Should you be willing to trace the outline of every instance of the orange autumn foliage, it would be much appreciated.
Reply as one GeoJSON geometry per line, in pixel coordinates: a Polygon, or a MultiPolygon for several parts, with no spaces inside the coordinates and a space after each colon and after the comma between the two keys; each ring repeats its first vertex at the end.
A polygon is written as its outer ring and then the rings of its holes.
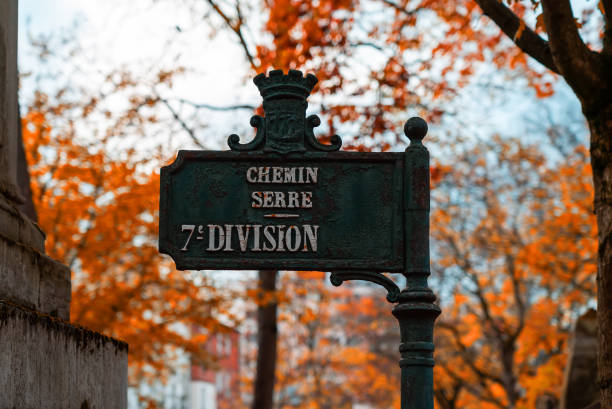
{"type": "Polygon", "coordinates": [[[332,287],[322,279],[301,280],[292,272],[281,276],[281,291],[285,296],[280,304],[279,331],[283,335],[279,340],[278,362],[276,388],[277,408],[294,409],[349,409],[359,402],[379,408],[399,407],[397,381],[399,374],[396,351],[399,334],[394,318],[390,314],[390,305],[384,299],[384,291],[379,288],[355,288],[349,284],[338,288],[332,287]]]}
{"type": "Polygon", "coordinates": [[[208,365],[216,358],[200,347],[206,340],[206,335],[191,336],[187,329],[194,325],[217,332],[223,330],[217,319],[221,314],[228,317],[226,299],[209,278],[175,270],[173,264],[159,254],[157,248],[159,177],[158,173],[143,173],[129,160],[115,160],[98,148],[75,143],[73,135],[53,132],[44,113],[30,110],[23,118],[23,138],[32,181],[33,199],[38,213],[40,226],[46,233],[46,251],[49,256],[68,265],[72,272],[71,320],[77,324],[129,342],[130,384],[164,379],[176,347],[191,354],[195,362],[208,365]]]}
{"type": "MultiPolygon", "coordinates": [[[[559,396],[565,363],[568,334],[575,317],[595,299],[595,223],[591,208],[590,171],[587,152],[582,145],[558,162],[552,161],[535,146],[512,140],[494,139],[453,158],[451,163],[436,164],[437,180],[432,201],[432,283],[439,295],[443,313],[438,319],[436,331],[435,401],[438,408],[533,408],[538,397],[545,395],[559,396]]],[[[399,407],[397,381],[399,375],[397,345],[399,337],[397,323],[390,314],[391,305],[384,301],[384,292],[378,287],[346,285],[336,289],[324,284],[316,273],[286,273],[281,279],[279,328],[281,333],[276,391],[279,408],[349,408],[357,402],[376,408],[399,407]]]]}
{"type": "MultiPolygon", "coordinates": [[[[553,94],[553,76],[529,64],[526,55],[482,16],[482,11],[473,0],[446,1],[442,0],[395,1],[293,0],[271,0],[258,5],[266,17],[261,37],[255,40],[253,55],[255,63],[252,68],[259,73],[275,68],[285,70],[292,68],[314,72],[320,79],[318,90],[322,96],[330,135],[345,121],[357,126],[364,139],[384,135],[387,139],[398,138],[407,111],[415,111],[428,121],[436,122],[449,107],[448,101],[454,97],[459,89],[469,83],[475,74],[495,68],[506,68],[523,72],[539,98],[553,94]],[[346,96],[340,99],[324,98],[336,93],[346,96]]],[[[520,17],[527,17],[531,12],[524,2],[512,1],[509,6],[520,17]]],[[[347,141],[345,148],[360,150],[363,140],[347,141]]],[[[247,19],[240,24],[249,25],[247,19]]]]}
{"type": "Polygon", "coordinates": [[[596,224],[592,209],[591,175],[586,147],[578,145],[574,152],[557,163],[553,163],[534,146],[526,145],[518,140],[495,139],[456,158],[458,164],[445,175],[434,193],[435,210],[432,215],[432,235],[435,245],[433,261],[442,297],[453,294],[453,302],[443,302],[443,313],[437,323],[436,338],[436,400],[439,408],[533,408],[538,397],[547,394],[560,397],[569,329],[577,316],[595,300],[596,252],[596,224]]]}

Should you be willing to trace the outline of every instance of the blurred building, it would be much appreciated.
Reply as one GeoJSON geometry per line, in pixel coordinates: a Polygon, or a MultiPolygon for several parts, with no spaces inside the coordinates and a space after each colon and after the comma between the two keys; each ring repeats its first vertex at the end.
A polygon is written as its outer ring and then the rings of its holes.
{"type": "MultiPolygon", "coordinates": [[[[163,409],[226,409],[238,407],[241,400],[240,389],[240,361],[239,357],[240,333],[231,327],[222,327],[219,332],[211,333],[207,340],[202,346],[212,355],[217,357],[217,361],[211,363],[207,368],[193,362],[189,354],[183,353],[178,354],[172,366],[173,373],[165,383],[158,382],[153,385],[145,384],[130,388],[128,396],[128,409],[138,409],[146,407],[146,403],[138,401],[138,395],[147,396],[156,402],[163,409]]],[[[202,330],[197,328],[192,330],[193,334],[203,334],[202,330]]]]}
{"type": "Polygon", "coordinates": [[[213,367],[205,368],[191,364],[190,369],[191,398],[189,409],[227,409],[238,406],[232,403],[240,400],[239,346],[240,334],[235,330],[228,327],[223,333],[211,334],[205,346],[210,353],[218,357],[218,361],[213,367]]]}

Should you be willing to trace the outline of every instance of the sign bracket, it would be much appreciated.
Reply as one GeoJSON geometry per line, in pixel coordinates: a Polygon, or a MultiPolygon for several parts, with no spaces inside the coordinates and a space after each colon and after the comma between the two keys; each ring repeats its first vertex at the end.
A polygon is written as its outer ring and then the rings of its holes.
{"type": "Polygon", "coordinates": [[[380,273],[360,271],[343,271],[341,272],[333,272],[330,276],[330,282],[335,286],[340,286],[343,282],[353,280],[366,281],[381,285],[387,290],[387,294],[386,299],[391,303],[399,302],[400,289],[394,281],[380,273]]]}

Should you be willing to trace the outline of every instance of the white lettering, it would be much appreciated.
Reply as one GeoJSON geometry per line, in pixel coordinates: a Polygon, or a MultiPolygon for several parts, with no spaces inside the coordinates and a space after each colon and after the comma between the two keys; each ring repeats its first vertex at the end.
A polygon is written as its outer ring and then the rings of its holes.
{"type": "Polygon", "coordinates": [[[263,204],[262,196],[262,192],[258,191],[254,191],[253,193],[252,191],[251,197],[253,201],[251,206],[254,208],[261,208],[263,204]]]}
{"type": "Polygon", "coordinates": [[[272,168],[273,172],[272,183],[283,183],[283,168],[278,167],[274,167],[272,168]]]}
{"type": "Polygon", "coordinates": [[[284,245],[285,235],[285,225],[278,225],[278,232],[279,230],[278,239],[278,246],[276,250],[277,251],[285,251],[284,245]]]}
{"type": "Polygon", "coordinates": [[[250,183],[263,183],[286,184],[314,184],[318,183],[318,167],[279,167],[275,166],[271,167],[267,166],[268,167],[251,167],[246,170],[246,180],[250,183]]]}
{"type": "Polygon", "coordinates": [[[263,201],[263,207],[265,208],[269,208],[274,206],[274,193],[276,192],[266,191],[262,193],[264,194],[263,201]]]}
{"type": "Polygon", "coordinates": [[[295,170],[297,170],[293,167],[294,168],[284,168],[284,183],[296,183],[296,179],[295,170]]]}
{"type": "Polygon", "coordinates": [[[247,244],[249,236],[250,229],[251,225],[246,225],[246,233],[244,229],[243,231],[244,225],[236,225],[236,226],[240,248],[241,251],[244,252],[247,250],[247,244]]]}
{"type": "Polygon", "coordinates": [[[292,192],[288,192],[288,208],[298,208],[300,207],[298,198],[299,196],[298,192],[290,191],[292,192]]]}
{"type": "Polygon", "coordinates": [[[233,251],[232,245],[231,244],[231,240],[232,236],[231,233],[233,225],[230,225],[226,224],[225,227],[226,230],[225,235],[225,247],[223,251],[233,251]]]}
{"type": "Polygon", "coordinates": [[[255,167],[251,167],[247,170],[246,177],[247,181],[251,183],[256,183],[257,181],[257,168],[255,167]]]}
{"type": "Polygon", "coordinates": [[[306,241],[308,241],[313,252],[317,252],[318,231],[319,225],[310,226],[312,225],[303,225],[305,236],[304,243],[302,251],[307,252],[308,250],[306,241]]]}
{"type": "Polygon", "coordinates": [[[264,242],[263,249],[265,251],[274,251],[276,247],[276,241],[273,235],[276,226],[269,225],[264,227],[264,235],[267,240],[268,240],[268,243],[265,243],[264,242]],[[266,245],[269,243],[270,246],[266,245]]]}
{"type": "Polygon", "coordinates": [[[298,192],[292,191],[288,192],[268,191],[255,191],[251,193],[251,208],[312,208],[312,198],[313,194],[311,191],[303,192],[298,192]]]}
{"type": "Polygon", "coordinates": [[[207,251],[235,251],[246,252],[250,251],[283,252],[287,251],[318,252],[318,225],[306,225],[300,226],[294,225],[287,227],[283,225],[272,225],[230,224],[220,225],[208,224],[209,239],[207,251]],[[232,245],[232,235],[236,236],[239,246],[235,250],[232,245]]]}
{"type": "Polygon", "coordinates": [[[195,229],[195,225],[182,225],[181,227],[181,231],[184,232],[185,230],[189,230],[190,232],[188,237],[183,248],[180,249],[183,251],[187,251],[187,247],[195,229]]]}
{"type": "Polygon", "coordinates": [[[209,244],[207,250],[210,251],[219,251],[223,247],[225,240],[225,233],[223,229],[220,225],[208,225],[209,233],[209,244]],[[215,246],[215,237],[218,237],[218,246],[215,246]],[[215,232],[218,232],[218,235],[215,235],[215,232]]]}
{"type": "Polygon", "coordinates": [[[312,208],[312,192],[299,192],[301,193],[302,205],[301,207],[304,208],[312,208]]]}
{"type": "Polygon", "coordinates": [[[317,178],[318,168],[314,167],[316,168],[307,167],[306,170],[306,183],[312,183],[316,184],[317,182],[317,178]]]}
{"type": "Polygon", "coordinates": [[[269,173],[270,168],[268,167],[259,167],[258,170],[258,182],[261,183],[270,183],[269,176],[270,171],[269,173]]]}
{"type": "Polygon", "coordinates": [[[286,234],[286,245],[288,250],[293,252],[298,250],[300,246],[301,242],[301,235],[299,229],[295,226],[290,226],[286,234]],[[295,238],[295,240],[292,239],[292,232],[294,232],[295,238]]]}
{"type": "Polygon", "coordinates": [[[254,235],[252,251],[261,251],[260,244],[260,233],[261,225],[254,225],[253,227],[254,231],[254,235]]]}
{"type": "Polygon", "coordinates": [[[276,199],[275,202],[275,206],[273,207],[280,208],[284,208],[286,207],[285,200],[285,193],[283,192],[275,192],[276,199]]]}

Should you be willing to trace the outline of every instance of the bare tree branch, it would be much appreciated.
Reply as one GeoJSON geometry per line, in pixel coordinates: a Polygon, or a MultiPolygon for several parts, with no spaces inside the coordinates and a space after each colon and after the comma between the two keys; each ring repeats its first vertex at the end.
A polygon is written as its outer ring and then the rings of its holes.
{"type": "MultiPolygon", "coordinates": [[[[480,385],[480,389],[476,387],[473,383],[464,383],[464,389],[474,396],[483,401],[488,402],[493,404],[501,409],[507,409],[507,405],[499,399],[495,397],[491,394],[490,390],[484,379],[479,378],[478,384],[480,385]]],[[[454,381],[459,382],[465,380],[462,376],[456,373],[447,366],[443,366],[444,370],[454,381]]]]}
{"type": "Polygon", "coordinates": [[[382,0],[382,2],[390,6],[395,9],[395,10],[407,15],[408,16],[412,16],[416,14],[416,10],[408,10],[405,8],[401,6],[390,0],[382,0]]]}
{"type": "Polygon", "coordinates": [[[536,60],[555,73],[561,73],[553,59],[551,51],[550,44],[542,38],[525,24],[514,12],[499,0],[475,0],[486,15],[524,52],[536,60]],[[517,35],[518,30],[522,27],[522,32],[517,35]]]}
{"type": "Polygon", "coordinates": [[[519,322],[515,330],[510,335],[510,339],[507,341],[513,343],[517,340],[525,326],[526,312],[526,308],[522,298],[522,294],[520,285],[520,281],[517,275],[514,257],[508,254],[505,258],[507,269],[512,283],[513,291],[513,295],[517,309],[519,320],[519,322]]]}
{"type": "Polygon", "coordinates": [[[216,111],[227,111],[244,109],[247,110],[255,110],[257,107],[253,105],[245,104],[241,104],[225,106],[219,106],[203,103],[198,103],[188,100],[180,98],[175,100],[180,103],[189,105],[197,109],[206,109],[216,111]]]}
{"type": "Polygon", "coordinates": [[[603,70],[601,56],[588,48],[582,40],[579,33],[569,0],[542,0],[542,4],[544,21],[549,38],[550,45],[555,63],[564,78],[581,100],[598,99],[602,88],[601,79],[606,78],[603,70]]]}
{"type": "Polygon", "coordinates": [[[197,138],[193,129],[189,127],[174,109],[166,99],[160,98],[159,97],[159,101],[163,103],[170,112],[174,118],[188,134],[192,139],[195,144],[202,149],[206,149],[204,145],[197,138]]]}
{"type": "Polygon", "coordinates": [[[603,11],[605,23],[604,30],[603,47],[602,54],[609,56],[612,56],[612,0],[602,0],[601,4],[603,8],[603,11]]]}
{"type": "Polygon", "coordinates": [[[478,367],[473,359],[473,353],[471,353],[469,347],[464,344],[461,340],[461,335],[456,325],[443,321],[438,323],[438,327],[446,329],[452,334],[455,343],[459,349],[460,355],[461,358],[468,367],[480,378],[482,386],[486,389],[486,381],[488,380],[503,385],[503,379],[496,375],[478,367]]]}
{"type": "Polygon", "coordinates": [[[351,48],[352,47],[363,47],[361,46],[369,47],[373,48],[379,51],[384,52],[385,50],[383,47],[376,44],[372,42],[367,42],[362,41],[358,42],[354,42],[349,44],[351,48]]]}
{"type": "Polygon", "coordinates": [[[258,67],[253,56],[250,51],[243,33],[242,28],[243,23],[242,16],[240,8],[238,4],[236,5],[238,16],[238,20],[234,22],[219,6],[219,5],[212,0],[207,0],[212,7],[223,20],[226,24],[238,37],[240,43],[251,66],[254,71],[258,71],[258,67]]]}

